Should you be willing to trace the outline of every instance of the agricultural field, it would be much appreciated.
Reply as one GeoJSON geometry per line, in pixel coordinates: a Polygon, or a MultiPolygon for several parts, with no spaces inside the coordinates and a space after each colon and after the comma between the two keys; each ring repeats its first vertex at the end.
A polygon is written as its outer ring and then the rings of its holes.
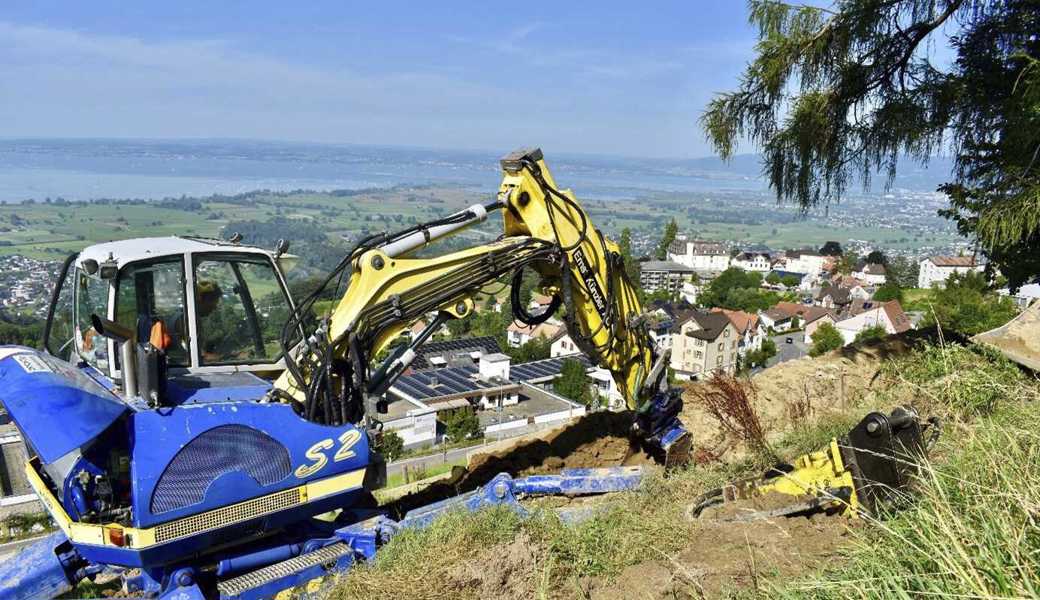
{"type": "MultiPolygon", "coordinates": [[[[272,225],[300,251],[305,238],[299,226],[337,242],[364,233],[396,229],[442,216],[477,202],[486,203],[494,191],[454,185],[398,186],[392,188],[355,191],[271,193],[255,192],[233,196],[169,199],[161,201],[105,201],[89,203],[54,202],[50,203],[0,204],[0,254],[19,254],[40,259],[57,259],[90,243],[144,236],[182,235],[215,236],[227,235],[226,226],[246,222],[272,225]]],[[[595,224],[614,238],[625,228],[631,229],[636,254],[650,254],[665,223],[674,218],[681,232],[700,238],[740,245],[765,244],[775,249],[817,247],[829,240],[857,242],[904,254],[951,247],[964,242],[944,223],[924,208],[913,211],[913,217],[898,217],[889,222],[873,213],[897,201],[877,199],[878,207],[865,200],[847,203],[828,214],[801,215],[791,207],[778,207],[772,197],[756,192],[729,192],[720,195],[688,193],[679,194],[648,191],[634,199],[580,198],[595,224]]],[[[458,243],[488,240],[500,231],[499,217],[493,216],[487,223],[462,236],[458,243]]],[[[260,239],[245,239],[246,243],[271,243],[272,234],[260,239]]]]}

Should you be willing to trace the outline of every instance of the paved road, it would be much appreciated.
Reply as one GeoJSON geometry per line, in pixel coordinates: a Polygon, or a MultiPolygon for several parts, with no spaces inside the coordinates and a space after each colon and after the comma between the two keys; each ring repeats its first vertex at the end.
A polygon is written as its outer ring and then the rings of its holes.
{"type": "Polygon", "coordinates": [[[40,536],[36,537],[0,544],[0,561],[8,558],[23,548],[41,539],[46,536],[40,536]]]}
{"type": "Polygon", "coordinates": [[[807,355],[809,350],[809,346],[803,342],[804,336],[804,332],[796,332],[788,334],[779,334],[771,338],[777,346],[777,355],[767,361],[767,367],[771,367],[777,364],[802,357],[807,355]],[[787,338],[791,338],[793,342],[789,344],[786,342],[787,338]]]}
{"type": "Polygon", "coordinates": [[[566,423],[561,421],[546,424],[534,425],[507,430],[498,434],[492,432],[484,442],[465,447],[448,450],[446,454],[442,452],[430,455],[410,458],[392,462],[387,465],[387,475],[389,476],[397,473],[401,473],[406,465],[410,468],[422,466],[428,468],[447,463],[465,462],[466,454],[483,446],[516,437],[562,426],[566,423]]]}
{"type": "Polygon", "coordinates": [[[452,449],[444,453],[440,452],[432,455],[409,458],[389,463],[387,466],[387,475],[389,476],[403,472],[404,467],[408,466],[409,469],[420,468],[424,468],[428,469],[434,466],[447,463],[464,462],[467,453],[481,446],[480,444],[477,445],[452,449]]]}

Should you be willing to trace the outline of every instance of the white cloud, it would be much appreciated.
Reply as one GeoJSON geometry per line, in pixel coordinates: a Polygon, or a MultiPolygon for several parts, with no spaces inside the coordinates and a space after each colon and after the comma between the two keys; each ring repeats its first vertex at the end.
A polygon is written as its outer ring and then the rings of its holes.
{"type": "Polygon", "coordinates": [[[690,103],[691,77],[703,55],[699,49],[656,55],[596,49],[554,47],[554,25],[535,22],[483,39],[452,38],[454,44],[503,57],[501,66],[476,70],[462,60],[435,69],[421,63],[403,70],[363,73],[345,64],[315,66],[243,48],[233,41],[221,39],[153,40],[0,22],[0,136],[243,137],[500,149],[531,143],[564,151],[676,155],[703,147],[690,103]],[[665,94],[645,90],[647,82],[659,83],[665,94]]]}

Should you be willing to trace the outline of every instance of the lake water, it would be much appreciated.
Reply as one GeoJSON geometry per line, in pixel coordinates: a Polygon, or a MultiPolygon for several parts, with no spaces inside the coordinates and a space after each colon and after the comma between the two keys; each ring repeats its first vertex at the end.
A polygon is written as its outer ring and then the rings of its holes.
{"type": "MultiPolygon", "coordinates": [[[[0,140],[0,201],[20,202],[26,199],[63,198],[75,201],[102,198],[157,198],[241,193],[259,189],[283,191],[299,189],[321,190],[387,187],[398,185],[449,184],[494,192],[500,179],[498,156],[490,152],[226,140],[177,141],[163,140],[0,140]]],[[[547,160],[559,185],[579,190],[582,196],[605,199],[638,197],[650,191],[691,192],[730,189],[764,190],[762,182],[744,164],[737,168],[719,168],[716,161],[649,160],[546,154],[547,160]]]]}

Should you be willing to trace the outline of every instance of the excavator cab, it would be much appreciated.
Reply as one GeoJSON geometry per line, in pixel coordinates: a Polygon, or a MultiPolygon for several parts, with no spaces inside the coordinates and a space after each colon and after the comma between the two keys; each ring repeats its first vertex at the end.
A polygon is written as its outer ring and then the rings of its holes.
{"type": "Polygon", "coordinates": [[[124,379],[118,336],[104,335],[93,320],[113,323],[132,335],[133,343],[152,342],[161,352],[170,375],[186,374],[199,375],[248,371],[273,374],[285,367],[278,337],[292,306],[283,271],[293,256],[210,239],[168,237],[139,239],[97,244],[67,258],[51,299],[45,333],[45,350],[53,356],[84,366],[115,382],[124,379]]]}

